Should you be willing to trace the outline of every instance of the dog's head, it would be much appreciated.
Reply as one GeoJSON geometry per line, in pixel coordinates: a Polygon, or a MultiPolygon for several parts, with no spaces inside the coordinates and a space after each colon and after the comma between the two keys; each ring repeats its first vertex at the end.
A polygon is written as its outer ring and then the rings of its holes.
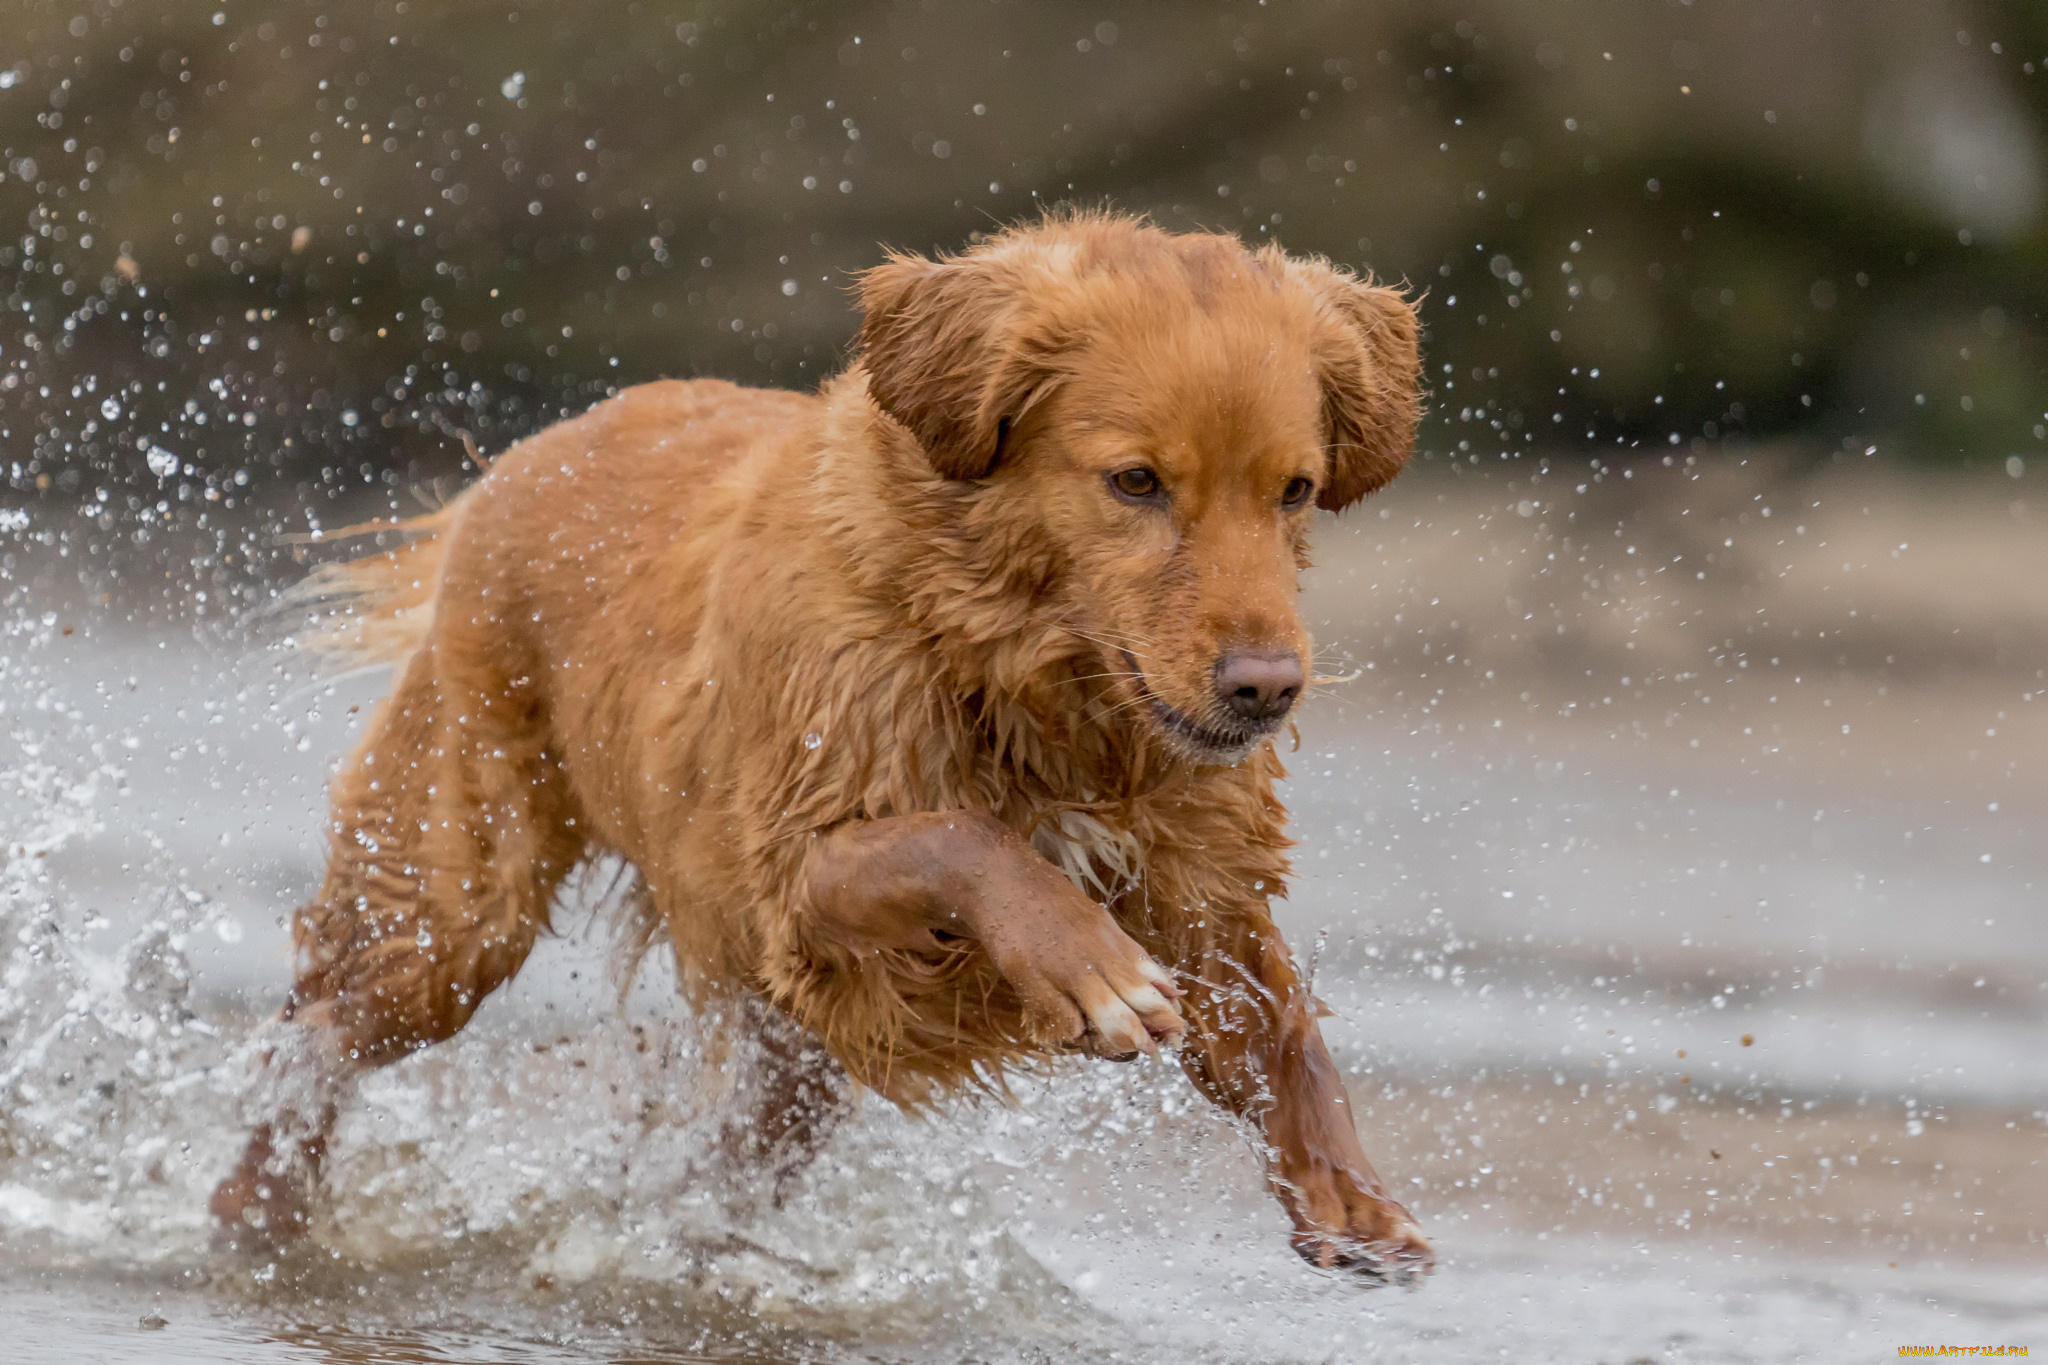
{"type": "Polygon", "coordinates": [[[1408,460],[1419,412],[1416,316],[1403,295],[1330,266],[1213,234],[1172,235],[1124,216],[1074,215],[1010,231],[952,259],[895,256],[863,277],[862,359],[872,400],[913,435],[940,476],[977,482],[987,510],[1030,522],[1055,559],[1054,590],[1074,632],[1096,644],[1128,703],[1179,750],[1201,762],[1235,763],[1283,723],[1306,687],[1312,644],[1295,604],[1314,509],[1339,510],[1386,484],[1408,460]]]}

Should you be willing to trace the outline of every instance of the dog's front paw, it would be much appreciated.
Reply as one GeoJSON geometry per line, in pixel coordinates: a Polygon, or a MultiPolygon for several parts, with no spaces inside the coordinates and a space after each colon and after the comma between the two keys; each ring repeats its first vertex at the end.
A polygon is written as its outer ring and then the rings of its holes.
{"type": "Polygon", "coordinates": [[[1319,1269],[1345,1271],[1371,1283],[1413,1285],[1434,1271],[1435,1252],[1406,1208],[1343,1168],[1327,1168],[1295,1178],[1291,1212],[1297,1227],[1289,1242],[1302,1258],[1319,1269]]]}
{"type": "Polygon", "coordinates": [[[1026,1028],[1042,1046],[1083,1051],[1111,1060],[1128,1060],[1180,1042],[1185,1028],[1178,1002],[1179,992],[1170,974],[1092,903],[1064,932],[1023,948],[1006,944],[995,960],[1024,1000],[1026,1028]]]}

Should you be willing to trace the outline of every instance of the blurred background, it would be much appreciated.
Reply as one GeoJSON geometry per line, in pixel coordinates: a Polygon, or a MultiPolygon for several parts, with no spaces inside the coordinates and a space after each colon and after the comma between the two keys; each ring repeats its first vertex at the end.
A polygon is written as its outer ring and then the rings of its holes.
{"type": "Polygon", "coordinates": [[[802,388],[839,364],[853,325],[845,285],[881,248],[948,249],[1050,202],[1106,203],[1326,255],[1424,291],[1436,390],[1430,448],[1492,456],[1563,440],[1618,452],[1794,437],[1805,460],[1877,447],[1877,458],[1997,468],[2044,437],[2048,12],[2028,0],[1647,0],[1643,3],[1055,3],[720,4],[150,3],[6,3],[0,6],[0,283],[0,411],[14,496],[109,481],[136,495],[251,481],[339,485],[455,471],[459,427],[490,448],[617,385],[698,372],[802,388]]]}
{"type": "Polygon", "coordinates": [[[544,1338],[564,1360],[674,1343],[782,1360],[982,1340],[990,1360],[1116,1349],[1135,1359],[1352,1359],[1367,1339],[1428,1359],[1814,1360],[1923,1342],[2048,1341],[2048,550],[2033,489],[2048,467],[2048,8],[2032,0],[1387,0],[1383,3],[464,4],[0,0],[0,1244],[0,1310],[49,1315],[46,1358],[121,1357],[140,1301],[222,1333],[197,1359],[288,1359],[279,1323],[308,1323],[333,1359],[385,1358],[329,1334],[362,1317],[433,1359],[544,1338]],[[1015,1112],[966,1111],[925,1129],[870,1109],[787,1209],[747,1208],[692,1161],[715,1092],[663,979],[613,1009],[600,929],[580,908],[463,1041],[381,1074],[343,1129],[322,1257],[268,1282],[206,1258],[202,1198],[236,1150],[239,1044],[288,979],[286,916],[320,876],[321,784],[383,680],[318,678],[275,647],[274,593],[324,549],[300,533],[432,505],[471,476],[463,435],[486,452],[636,381],[702,374],[807,389],[843,364],[855,323],[847,285],[888,246],[943,251],[1058,202],[1110,205],[1322,255],[1416,291],[1432,392],[1415,466],[1380,496],[1319,528],[1306,605],[1320,642],[1358,675],[1307,709],[1287,791],[1303,847],[1285,926],[1315,971],[1371,1153],[1440,1242],[1446,1268],[1420,1296],[1358,1296],[1294,1267],[1245,1148],[1171,1074],[1073,1068],[1015,1112]]]}

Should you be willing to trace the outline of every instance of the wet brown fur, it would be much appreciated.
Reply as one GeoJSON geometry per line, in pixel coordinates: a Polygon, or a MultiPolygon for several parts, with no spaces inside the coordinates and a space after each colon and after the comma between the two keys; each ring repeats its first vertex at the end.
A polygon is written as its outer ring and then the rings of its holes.
{"type": "Polygon", "coordinates": [[[1415,314],[1398,292],[1225,236],[1168,234],[1125,216],[1071,213],[999,234],[955,258],[895,256],[863,277],[861,357],[814,396],[691,380],[638,386],[511,449],[402,548],[325,570],[310,591],[353,603],[332,643],[398,666],[397,684],[334,784],[329,871],[294,925],[303,965],[288,1010],[358,1064],[379,1064],[452,1035],[528,955],[563,876],[593,853],[620,854],[638,871],[649,937],[666,939],[694,997],[755,993],[792,1015],[856,1081],[912,1107],[1085,1040],[1090,1019],[1011,980],[988,942],[869,903],[899,871],[911,886],[1018,868],[1020,840],[1090,897],[1177,980],[1190,1027],[1182,1064],[1211,1098],[1261,1125],[1304,1252],[1328,1265],[1357,1244],[1414,1264],[1428,1249],[1365,1163],[1308,997],[1267,911],[1290,870],[1271,741],[1225,763],[1160,722],[1166,706],[1204,725],[1219,715],[1210,672],[1229,647],[1313,651],[1293,602],[1313,512],[1281,509],[1276,490],[1296,472],[1314,477],[1320,506],[1337,510],[1387,482],[1406,460],[1419,407],[1415,314]],[[1171,514],[1124,505],[1103,477],[1136,456],[1160,472],[1174,497],[1171,514]],[[847,833],[941,820],[865,863],[847,833]]]}

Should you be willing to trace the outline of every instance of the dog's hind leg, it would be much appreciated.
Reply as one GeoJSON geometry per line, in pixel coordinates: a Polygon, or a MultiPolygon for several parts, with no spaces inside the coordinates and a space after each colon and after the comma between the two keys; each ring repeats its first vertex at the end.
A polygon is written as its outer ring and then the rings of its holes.
{"type": "Polygon", "coordinates": [[[751,993],[737,1003],[738,1022],[757,1048],[752,1073],[741,1086],[736,1107],[725,1131],[725,1155],[739,1170],[765,1178],[778,1205],[788,1185],[809,1163],[840,1123],[852,1112],[852,1081],[826,1048],[785,1013],[751,993]]]}
{"type": "Polygon", "coordinates": [[[546,923],[552,894],[583,850],[559,768],[547,750],[538,706],[525,680],[451,677],[431,642],[410,659],[398,687],[377,713],[359,750],[333,782],[330,856],[323,886],[295,918],[294,933],[302,964],[282,1017],[297,1036],[266,1058],[278,1090],[278,1113],[255,1128],[240,1163],[215,1193],[211,1207],[233,1241],[278,1245],[301,1233],[341,1091],[352,1073],[394,1061],[455,1034],[490,992],[517,972],[546,923]]]}

